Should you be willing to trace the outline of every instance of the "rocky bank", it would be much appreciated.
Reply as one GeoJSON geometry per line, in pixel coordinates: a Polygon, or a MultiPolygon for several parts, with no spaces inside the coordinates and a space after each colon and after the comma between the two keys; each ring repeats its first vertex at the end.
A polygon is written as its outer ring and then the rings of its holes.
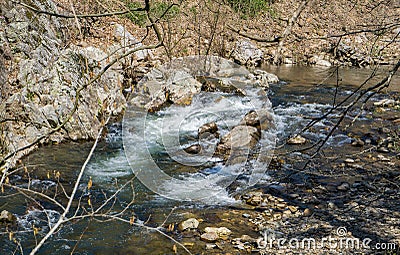
{"type": "MultiPolygon", "coordinates": [[[[152,86],[157,90],[161,82],[156,69],[145,76],[146,86],[136,82],[149,68],[173,57],[200,53],[217,54],[231,58],[239,64],[253,66],[268,62],[276,55],[276,41],[266,43],[259,39],[263,30],[263,37],[278,38],[285,26],[282,22],[288,19],[297,5],[289,1],[269,3],[268,12],[264,10],[258,17],[241,17],[228,6],[221,6],[217,15],[231,15],[226,26],[222,26],[221,20],[217,19],[214,27],[204,31],[192,29],[192,18],[200,14],[192,10],[204,11],[203,3],[193,4],[181,3],[178,14],[191,10],[193,15],[171,15],[158,21],[162,27],[168,22],[174,25],[165,34],[164,47],[153,51],[139,51],[111,65],[98,80],[97,76],[112,61],[133,48],[143,46],[142,41],[135,38],[129,31],[144,37],[145,29],[133,24],[125,17],[115,17],[92,21],[86,20],[78,27],[73,19],[64,19],[35,12],[24,5],[4,0],[1,4],[0,29],[0,82],[1,146],[0,155],[17,159],[34,148],[33,146],[16,155],[12,152],[36,141],[40,137],[55,129],[59,131],[38,143],[61,142],[65,140],[94,139],[107,112],[117,117],[127,105],[122,89],[127,88],[140,94],[144,104],[146,94],[152,96],[152,86]],[[185,36],[178,41],[169,35],[185,26],[185,36]],[[127,27],[120,25],[115,21],[122,21],[127,27]],[[197,37],[200,44],[192,44],[197,37]],[[58,127],[69,118],[67,123],[60,128],[58,127]]],[[[396,3],[386,3],[382,6],[356,5],[348,13],[350,19],[346,20],[338,5],[315,2],[309,4],[299,17],[281,51],[283,63],[306,63],[327,66],[334,64],[346,64],[361,66],[377,63],[389,64],[396,60],[399,51],[392,37],[399,31],[392,14],[396,7],[396,3]],[[378,18],[383,18],[382,13],[388,14],[385,19],[390,26],[374,45],[381,48],[378,55],[367,54],[372,38],[368,32],[345,36],[332,36],[340,32],[338,26],[343,23],[346,31],[357,29],[357,24],[368,24],[378,18]],[[321,7],[326,9],[326,15],[320,13],[321,7]],[[310,39],[318,35],[323,39],[310,39]],[[336,22],[328,25],[331,20],[336,22]]],[[[189,104],[193,94],[201,90],[205,79],[194,81],[191,72],[184,70],[169,75],[163,94],[151,99],[153,110],[157,110],[165,103],[189,104]]],[[[30,1],[25,3],[40,11],[71,13],[62,1],[30,1]]],[[[250,80],[262,86],[274,79],[267,74],[243,72],[250,80]]],[[[229,89],[227,74],[218,73],[225,88],[229,89]]],[[[198,19],[198,24],[205,28],[209,27],[208,20],[198,19]]],[[[88,11],[83,3],[75,10],[84,13],[88,11]]],[[[99,6],[93,6],[93,11],[104,12],[99,6]]],[[[152,38],[144,40],[152,44],[152,38]]],[[[242,81],[235,81],[235,87],[242,81]]],[[[208,13],[209,18],[215,17],[208,13]]]]}

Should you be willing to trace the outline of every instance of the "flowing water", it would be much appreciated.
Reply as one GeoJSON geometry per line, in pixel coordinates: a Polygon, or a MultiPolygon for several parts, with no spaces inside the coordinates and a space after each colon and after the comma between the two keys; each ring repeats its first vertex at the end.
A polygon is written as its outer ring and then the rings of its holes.
{"type": "MultiPolygon", "coordinates": [[[[272,86],[268,96],[271,102],[265,97],[259,96],[256,89],[249,89],[246,97],[221,93],[201,93],[194,97],[192,104],[186,107],[170,106],[154,114],[147,115],[145,121],[132,117],[123,122],[127,128],[124,135],[122,123],[111,124],[106,139],[100,143],[85,172],[78,194],[82,198],[80,204],[74,203],[74,207],[91,210],[88,200],[95,205],[100,204],[115,193],[123,184],[132,179],[136,169],[146,169],[157,166],[173,178],[156,182],[163,195],[155,194],[136,179],[121,191],[112,206],[106,206],[110,215],[126,207],[128,208],[125,215],[134,215],[137,223],[145,222],[150,226],[156,226],[162,223],[174,207],[177,213],[171,215],[170,222],[182,220],[182,215],[195,212],[207,212],[211,214],[220,214],[239,203],[233,195],[233,191],[240,193],[241,184],[246,183],[246,175],[242,176],[234,166],[225,169],[219,159],[207,155],[191,158],[184,154],[175,153],[195,142],[199,126],[215,120],[222,136],[238,123],[248,111],[262,107],[270,109],[275,118],[276,129],[270,129],[259,142],[266,147],[273,143],[274,136],[278,136],[278,145],[291,134],[298,133],[308,121],[319,116],[329,110],[335,97],[337,102],[348,95],[367,78],[371,71],[367,69],[340,69],[338,74],[335,69],[323,69],[304,67],[265,67],[265,69],[278,75],[284,81],[272,86]],[[236,188],[227,189],[226,180],[231,181],[238,177],[236,188]],[[144,127],[145,140],[136,132],[144,127]],[[89,179],[94,183],[90,190],[86,189],[89,179]],[[192,200],[193,194],[200,194],[196,199],[192,200]],[[215,192],[215,197],[206,195],[215,192]],[[335,88],[339,81],[340,89],[335,88]],[[128,147],[129,151],[123,151],[128,147]]],[[[55,234],[42,249],[40,254],[68,254],[73,250],[79,254],[162,254],[171,252],[171,244],[163,237],[156,233],[118,221],[103,222],[84,219],[67,225],[55,234]]],[[[49,194],[57,193],[60,201],[66,202],[60,183],[67,193],[70,192],[75,178],[93,143],[83,142],[46,146],[28,156],[23,160],[26,170],[21,166],[23,174],[18,174],[9,181],[26,186],[30,186],[49,194]]],[[[20,193],[6,198],[0,198],[1,207],[18,215],[18,223],[14,230],[27,252],[37,242],[32,232],[32,227],[39,228],[37,238],[61,217],[58,208],[46,200],[39,199],[40,205],[31,198],[20,193]]],[[[331,117],[303,134],[310,140],[317,140],[325,137],[333,123],[331,117]]],[[[352,141],[345,133],[337,132],[328,141],[329,146],[337,147],[352,141]]],[[[3,255],[15,251],[15,245],[7,240],[9,235],[4,232],[1,237],[3,255]]],[[[259,180],[260,185],[273,183],[267,172],[259,180]]],[[[400,91],[399,78],[391,85],[391,91],[400,91]]],[[[371,121],[364,117],[366,112],[360,114],[360,121],[371,121]]],[[[379,100],[382,95],[377,95],[373,100],[379,100]]],[[[349,115],[354,116],[360,113],[355,111],[349,115]]]]}

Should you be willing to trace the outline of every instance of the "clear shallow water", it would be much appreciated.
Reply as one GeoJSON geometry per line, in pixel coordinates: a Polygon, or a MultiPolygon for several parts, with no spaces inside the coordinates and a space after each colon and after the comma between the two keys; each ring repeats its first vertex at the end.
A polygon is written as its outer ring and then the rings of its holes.
{"type": "MultiPolygon", "coordinates": [[[[210,121],[217,121],[222,136],[250,110],[270,103],[266,100],[256,100],[251,103],[246,99],[217,93],[212,96],[202,95],[195,97],[192,105],[188,107],[170,107],[155,114],[147,116],[145,133],[148,139],[146,143],[136,143],[134,131],[131,138],[139,152],[148,148],[156,162],[167,173],[180,180],[185,180],[184,187],[180,181],[171,180],[165,184],[172,197],[199,187],[221,190],[219,194],[207,200],[192,202],[182,202],[171,200],[150,191],[137,180],[133,184],[133,188],[128,187],[121,192],[113,209],[116,211],[127,205],[134,195],[135,202],[128,208],[127,215],[135,214],[138,221],[148,221],[149,225],[155,226],[162,223],[173,207],[177,207],[183,211],[215,210],[220,213],[236,201],[225,188],[221,188],[215,175],[221,171],[220,165],[209,167],[205,164],[194,166],[181,165],[173,161],[162,144],[172,144],[170,150],[177,151],[193,143],[199,126],[210,121]],[[179,146],[175,146],[176,137],[172,137],[178,133],[179,146]]],[[[336,83],[328,81],[329,70],[308,68],[283,67],[271,70],[287,82],[273,85],[269,93],[276,120],[278,143],[283,143],[289,134],[297,133],[311,118],[319,116],[331,107],[336,83]]],[[[133,228],[128,224],[114,221],[109,223],[84,220],[66,226],[42,249],[40,254],[69,254],[77,244],[76,251],[80,254],[115,254],[119,251],[129,251],[133,254],[165,254],[165,239],[141,228],[133,228]]],[[[79,195],[86,202],[89,196],[94,203],[98,203],[110,196],[125,182],[132,178],[135,169],[143,166],[139,159],[133,165],[128,163],[122,143],[122,129],[120,124],[115,124],[109,128],[107,139],[99,145],[93,158],[87,168],[80,189],[79,195]],[[94,186],[89,194],[85,190],[90,176],[94,186]]],[[[30,178],[33,186],[40,190],[48,190],[50,195],[58,185],[54,175],[55,171],[61,171],[60,181],[68,192],[90,148],[91,143],[72,143],[45,147],[25,158],[24,162],[31,173],[29,177],[23,174],[16,176],[14,181],[23,183],[30,178]]],[[[40,207],[21,194],[10,198],[0,198],[2,208],[14,212],[18,215],[18,236],[28,251],[34,244],[32,226],[40,227],[40,233],[45,233],[49,226],[44,223],[49,219],[52,224],[59,218],[58,208],[44,200],[40,207]]],[[[357,78],[343,78],[343,86],[338,92],[339,99],[347,96],[362,79],[358,77],[368,75],[369,70],[347,69],[342,72],[353,73],[357,78]]],[[[308,139],[314,140],[324,138],[333,122],[325,121],[315,126],[315,129],[304,134],[308,139]]],[[[331,147],[351,142],[346,134],[338,132],[327,142],[331,147]]],[[[1,236],[4,245],[2,249],[12,252],[16,246],[7,240],[7,234],[1,236]]],[[[266,184],[272,181],[266,174],[262,180],[266,184]]],[[[399,83],[397,78],[392,85],[396,89],[399,83]]],[[[179,154],[175,154],[177,160],[184,160],[179,154]]],[[[249,91],[250,96],[256,98],[254,91],[249,91]]]]}

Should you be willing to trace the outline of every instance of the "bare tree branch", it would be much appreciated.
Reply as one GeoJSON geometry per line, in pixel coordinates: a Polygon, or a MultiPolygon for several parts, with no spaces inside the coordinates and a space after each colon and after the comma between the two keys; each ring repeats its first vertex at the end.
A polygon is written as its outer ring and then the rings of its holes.
{"type": "Polygon", "coordinates": [[[105,17],[119,15],[127,14],[131,12],[145,11],[145,8],[139,8],[131,9],[124,11],[120,11],[107,13],[87,14],[66,15],[48,11],[42,10],[37,9],[33,7],[22,2],[17,1],[19,2],[13,2],[15,3],[25,7],[30,10],[38,14],[43,14],[61,18],[69,19],[84,18],[88,18],[105,17]]]}
{"type": "Polygon", "coordinates": [[[231,25],[227,24],[227,27],[234,32],[242,36],[255,41],[260,42],[275,44],[280,42],[282,39],[282,37],[277,37],[273,39],[267,38],[263,38],[251,35],[244,32],[239,29],[236,28],[231,25]]]}
{"type": "Polygon", "coordinates": [[[107,120],[104,125],[103,125],[99,131],[96,139],[83,165],[82,166],[78,176],[75,181],[75,184],[69,199],[68,203],[56,224],[54,224],[52,228],[49,231],[40,241],[34,248],[30,253],[32,255],[36,254],[46,241],[46,240],[52,236],[54,232],[58,229],[67,217],[67,215],[69,212],[72,204],[75,198],[76,193],[78,189],[85,170],[87,165],[89,162],[97,146],[98,142],[101,137],[101,135],[105,126],[108,122],[110,118],[110,115],[107,120]]]}
{"type": "Polygon", "coordinates": [[[281,55],[283,46],[287,38],[290,34],[293,26],[303,10],[304,10],[308,3],[312,1],[313,0],[303,0],[298,7],[294,13],[293,13],[291,18],[289,19],[288,24],[283,32],[279,41],[278,45],[273,62],[275,64],[280,64],[281,62],[281,55]]]}

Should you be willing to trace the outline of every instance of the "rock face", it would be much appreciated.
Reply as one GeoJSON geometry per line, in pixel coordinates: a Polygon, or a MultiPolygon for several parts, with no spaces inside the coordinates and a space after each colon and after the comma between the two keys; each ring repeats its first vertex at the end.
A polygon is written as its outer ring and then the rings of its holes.
{"type": "Polygon", "coordinates": [[[245,40],[240,41],[236,42],[235,48],[232,54],[233,59],[242,65],[258,66],[261,62],[263,58],[263,54],[262,51],[249,41],[245,40]]]}
{"type": "MultiPolygon", "coordinates": [[[[4,63],[9,73],[13,73],[17,75],[8,77],[6,83],[9,87],[9,91],[3,91],[0,106],[0,119],[16,120],[2,123],[1,129],[4,133],[4,139],[1,153],[5,155],[31,143],[41,136],[46,134],[66,120],[73,110],[76,102],[78,102],[78,107],[69,121],[62,130],[51,135],[48,140],[43,140],[42,143],[55,142],[60,142],[66,139],[92,139],[96,137],[105,114],[110,113],[114,115],[120,114],[125,107],[126,102],[121,90],[123,76],[117,64],[108,70],[96,81],[90,84],[90,80],[94,78],[107,64],[107,54],[100,49],[93,47],[80,47],[72,45],[66,48],[64,44],[66,23],[61,24],[56,19],[43,15],[29,15],[27,11],[19,6],[6,2],[1,4],[2,15],[7,19],[0,19],[2,30],[0,30],[0,44],[4,48],[10,49],[10,59],[4,63]],[[79,101],[76,100],[79,92],[79,101]]],[[[55,10],[53,4],[49,1],[38,4],[37,9],[55,10]]],[[[16,158],[21,157],[20,153],[16,158]]]]}
{"type": "MultiPolygon", "coordinates": [[[[119,24],[115,24],[115,37],[120,40],[119,44],[112,48],[113,50],[117,50],[119,54],[123,54],[132,50],[143,46],[143,44],[128,31],[125,28],[125,27],[119,24]]],[[[152,52],[149,50],[141,50],[134,52],[134,56],[135,56],[137,61],[143,61],[149,58],[153,58],[152,52]]]]}

